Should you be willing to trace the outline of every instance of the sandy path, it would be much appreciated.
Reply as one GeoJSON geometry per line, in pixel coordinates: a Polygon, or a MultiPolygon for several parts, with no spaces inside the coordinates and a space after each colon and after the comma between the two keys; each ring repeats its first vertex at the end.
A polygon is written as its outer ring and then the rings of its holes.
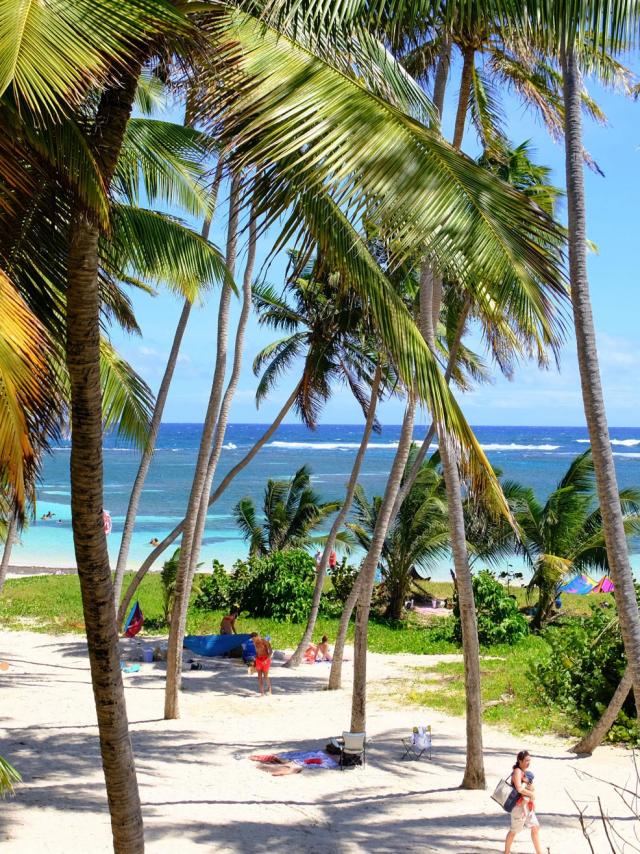
{"type": "MultiPolygon", "coordinates": [[[[396,703],[397,679],[411,679],[409,666],[431,663],[435,657],[371,655],[369,672],[372,689],[368,723],[369,745],[367,767],[342,772],[307,768],[301,774],[277,779],[260,772],[246,757],[254,752],[320,748],[349,724],[349,692],[322,692],[328,665],[305,666],[295,673],[273,666],[274,696],[256,697],[256,681],[232,661],[208,662],[208,670],[185,673],[181,721],[163,722],[163,665],[142,665],[141,674],[126,676],[127,698],[144,811],[148,851],[180,854],[194,850],[242,852],[457,852],[500,852],[509,819],[485,792],[458,791],[464,760],[464,720],[396,703]],[[401,762],[400,738],[417,723],[431,723],[434,731],[434,761],[401,762]]],[[[0,674],[0,751],[20,769],[25,780],[15,799],[0,805],[0,839],[3,854],[34,852],[110,852],[110,828],[96,736],[95,716],[84,643],[79,639],[9,631],[0,639],[0,658],[10,662],[10,671],[0,674]]],[[[630,757],[622,751],[604,747],[593,759],[574,759],[559,740],[528,739],[526,745],[496,729],[485,729],[487,774],[491,787],[511,767],[513,753],[525,746],[534,753],[544,845],[554,854],[589,851],[581,837],[567,790],[579,801],[591,801],[600,792],[615,816],[626,813],[616,796],[605,787],[577,777],[577,768],[623,783],[630,777],[630,757]]],[[[514,847],[514,854],[534,851],[524,833],[514,847]]],[[[596,838],[595,851],[608,850],[596,838]]]]}

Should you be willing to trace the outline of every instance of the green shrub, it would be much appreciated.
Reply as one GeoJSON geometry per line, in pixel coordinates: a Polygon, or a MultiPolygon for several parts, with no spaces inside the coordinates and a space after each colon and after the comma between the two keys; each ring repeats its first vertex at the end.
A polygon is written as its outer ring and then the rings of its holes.
{"type": "MultiPolygon", "coordinates": [[[[543,636],[549,646],[549,654],[531,667],[533,676],[547,700],[571,714],[582,728],[589,729],[595,724],[610,701],[626,667],[624,648],[615,611],[593,605],[589,617],[571,618],[546,630],[543,636]]],[[[640,743],[640,733],[631,694],[627,700],[620,715],[608,735],[608,740],[640,743]]]]}
{"type": "Polygon", "coordinates": [[[226,609],[235,604],[231,600],[231,577],[226,571],[224,567],[219,561],[214,559],[212,565],[212,571],[211,575],[203,576],[200,582],[200,591],[194,602],[194,606],[199,609],[208,610],[213,610],[226,609]]]}
{"type": "Polygon", "coordinates": [[[307,618],[310,609],[315,583],[315,561],[305,550],[288,550],[280,552],[274,552],[261,558],[252,557],[245,561],[236,561],[229,582],[229,602],[256,617],[269,617],[279,620],[299,622],[307,618]]]}
{"type": "Polygon", "coordinates": [[[331,572],[331,580],[335,597],[341,604],[345,603],[352,589],[359,571],[359,567],[355,567],[347,563],[347,559],[345,557],[331,572]]]}
{"type": "MultiPolygon", "coordinates": [[[[516,644],[529,634],[528,622],[518,609],[517,602],[506,591],[491,572],[483,570],[473,577],[473,587],[477,616],[479,642],[483,645],[505,644],[510,645],[516,644]]],[[[458,643],[462,643],[462,632],[457,594],[454,598],[454,635],[458,643]]]]}

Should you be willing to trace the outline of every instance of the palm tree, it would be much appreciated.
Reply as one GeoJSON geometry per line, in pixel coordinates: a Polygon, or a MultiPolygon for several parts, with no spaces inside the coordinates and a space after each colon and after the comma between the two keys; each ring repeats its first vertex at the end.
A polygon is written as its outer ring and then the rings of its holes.
{"type": "Polygon", "coordinates": [[[262,557],[272,552],[306,547],[314,541],[311,534],[327,517],[339,508],[339,502],[321,502],[320,497],[311,487],[311,470],[306,466],[301,466],[290,481],[268,480],[264,495],[262,521],[258,520],[255,505],[251,497],[243,497],[234,508],[234,518],[244,537],[249,543],[249,556],[262,557]]]}
{"type": "MultiPolygon", "coordinates": [[[[127,561],[138,509],[146,478],[153,456],[164,409],[178,358],[180,348],[192,307],[192,299],[186,298],[178,321],[164,373],[158,391],[149,430],[148,440],[144,449],[129,499],[117,561],[114,580],[114,601],[117,613],[127,561]]],[[[204,240],[208,239],[210,226],[215,210],[219,188],[222,178],[223,158],[219,156],[210,193],[211,199],[211,209],[203,224],[201,235],[204,240]]]]}
{"type": "MultiPolygon", "coordinates": [[[[405,601],[413,579],[413,570],[415,566],[427,568],[435,561],[447,554],[449,543],[446,497],[442,476],[437,469],[439,457],[435,454],[421,469],[399,512],[390,525],[383,545],[379,566],[387,598],[386,616],[394,620],[401,619],[405,601]]],[[[362,487],[358,487],[354,498],[355,508],[354,520],[348,526],[364,549],[368,552],[382,499],[377,496],[368,501],[362,487]]],[[[405,472],[406,477],[413,464],[412,453],[409,458],[405,472]]]]}
{"type": "MultiPolygon", "coordinates": [[[[605,543],[602,511],[597,503],[594,481],[594,465],[592,453],[590,449],[574,459],[564,476],[543,504],[537,499],[531,489],[521,489],[515,504],[515,514],[521,533],[519,548],[533,572],[529,588],[538,592],[538,607],[533,624],[539,629],[547,622],[560,585],[569,575],[596,570],[610,572],[610,564],[605,543]]],[[[640,490],[626,489],[619,492],[618,496],[626,537],[640,533],[640,490]]]]}
{"type": "MultiPolygon", "coordinates": [[[[610,443],[597,351],[595,329],[589,291],[586,254],[586,208],[582,156],[583,145],[580,100],[582,85],[576,47],[576,35],[573,29],[565,33],[561,51],[565,113],[565,139],[571,295],[584,408],[591,445],[598,497],[601,510],[610,571],[615,587],[615,594],[621,629],[636,695],[640,697],[640,620],[628,550],[622,509],[620,503],[613,455],[610,443]]],[[[611,31],[614,39],[619,40],[618,27],[623,26],[628,16],[630,25],[638,21],[638,10],[630,11],[625,8],[623,16],[617,19],[612,7],[603,27],[605,34],[611,31]]]]}

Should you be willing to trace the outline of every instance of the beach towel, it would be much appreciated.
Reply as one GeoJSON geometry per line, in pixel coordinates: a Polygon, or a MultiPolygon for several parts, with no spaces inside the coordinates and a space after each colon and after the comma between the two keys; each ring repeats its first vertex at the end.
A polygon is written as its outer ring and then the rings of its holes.
{"type": "Polygon", "coordinates": [[[144,617],[138,601],[135,604],[132,608],[126,621],[124,629],[124,635],[131,638],[138,634],[144,623],[144,617]]]}
{"type": "Polygon", "coordinates": [[[315,751],[290,751],[277,754],[251,755],[248,759],[266,765],[292,765],[320,768],[334,769],[339,767],[339,762],[323,750],[317,750],[315,751]]]}

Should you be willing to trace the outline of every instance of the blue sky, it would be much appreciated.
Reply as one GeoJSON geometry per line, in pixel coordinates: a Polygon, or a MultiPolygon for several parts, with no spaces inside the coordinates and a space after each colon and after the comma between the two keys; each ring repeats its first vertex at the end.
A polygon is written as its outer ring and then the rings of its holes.
{"type": "MultiPolygon", "coordinates": [[[[589,273],[609,422],[611,426],[638,426],[640,363],[640,294],[637,259],[640,240],[640,104],[589,85],[589,89],[608,116],[609,127],[598,127],[585,118],[585,146],[605,174],[604,178],[586,169],[589,238],[597,244],[600,253],[589,257],[589,273]]],[[[520,366],[512,382],[500,378],[459,398],[471,424],[534,425],[579,425],[584,423],[575,345],[572,335],[563,350],[560,370],[540,371],[535,364],[520,366]]],[[[208,398],[215,354],[215,331],[218,296],[214,291],[203,305],[193,311],[163,420],[169,422],[201,422],[208,398]]],[[[143,334],[142,339],[114,332],[113,342],[155,391],[159,384],[180,309],[180,301],[165,292],[154,298],[134,293],[134,306],[143,334]]],[[[230,422],[269,422],[287,397],[297,377],[284,377],[278,390],[257,411],[254,400],[256,381],[250,366],[257,351],[275,337],[271,331],[262,329],[254,316],[250,319],[242,374],[231,414],[230,422]]],[[[511,98],[504,102],[509,120],[509,135],[516,145],[529,138],[534,145],[538,162],[552,168],[554,184],[564,186],[564,145],[553,143],[535,118],[511,98]]],[[[322,414],[322,423],[360,423],[363,416],[348,392],[338,388],[322,414]]],[[[444,132],[450,139],[459,74],[454,68],[444,118],[444,132]]],[[[224,191],[210,237],[219,246],[224,245],[226,208],[224,191]]],[[[401,422],[403,405],[396,401],[381,405],[381,423],[393,424],[401,422]]],[[[282,282],[285,261],[281,256],[271,264],[266,278],[276,285],[282,282]]],[[[469,154],[477,153],[473,129],[467,128],[464,147],[469,154]]],[[[268,235],[259,245],[257,270],[269,249],[268,235]]],[[[563,220],[567,210],[561,200],[558,216],[563,220]]],[[[239,305],[233,307],[232,324],[237,320],[239,305]]],[[[241,255],[239,271],[244,267],[241,255]]]]}

